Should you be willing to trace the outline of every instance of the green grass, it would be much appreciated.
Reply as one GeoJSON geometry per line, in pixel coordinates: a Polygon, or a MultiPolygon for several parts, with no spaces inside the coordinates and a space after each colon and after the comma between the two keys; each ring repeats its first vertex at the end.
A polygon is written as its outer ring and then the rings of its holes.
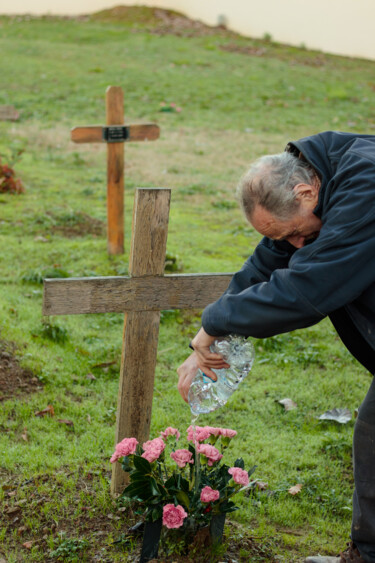
{"type": "MultiPolygon", "coordinates": [[[[218,32],[188,38],[157,34],[126,22],[48,18],[1,18],[0,70],[3,81],[0,104],[13,104],[22,112],[19,123],[0,122],[0,151],[5,162],[19,146],[26,150],[14,168],[27,187],[23,196],[0,195],[0,241],[2,252],[0,283],[1,339],[17,343],[17,356],[24,367],[30,368],[44,386],[39,392],[4,401],[0,414],[1,503],[7,510],[20,502],[21,509],[13,516],[1,510],[0,553],[9,561],[85,560],[132,561],[136,540],[114,542],[137,517],[110,498],[109,485],[121,348],[123,315],[90,315],[42,319],[42,280],[47,275],[65,276],[124,275],[127,271],[134,188],[161,186],[173,189],[167,251],[178,258],[185,272],[230,272],[240,268],[260,237],[247,226],[235,204],[234,187],[249,162],[260,154],[282,151],[288,141],[326,129],[373,133],[375,126],[373,62],[341,58],[218,32]],[[104,92],[110,83],[124,87],[126,116],[159,122],[162,137],[157,142],[126,145],[126,255],[109,258],[100,225],[106,224],[105,145],[73,145],[68,138],[72,126],[105,123],[104,92]],[[181,114],[159,112],[162,101],[182,106],[181,114]],[[33,413],[53,404],[56,416],[39,418],[33,413]],[[61,419],[72,420],[73,426],[57,422],[61,419]],[[30,550],[21,544],[33,540],[30,550]]],[[[353,421],[344,427],[316,420],[321,413],[333,407],[357,408],[370,384],[369,375],[349,356],[328,320],[306,330],[256,343],[257,361],[250,376],[226,407],[201,419],[201,424],[228,426],[239,431],[229,450],[234,460],[240,454],[247,464],[257,464],[256,477],[268,483],[268,490],[239,500],[240,510],[231,516],[227,544],[241,561],[299,561],[310,552],[337,553],[349,537],[352,485],[350,452],[353,421]],[[287,396],[293,399],[299,407],[286,413],[277,401],[287,396]],[[292,497],[287,490],[298,482],[304,485],[300,494],[292,497]]],[[[190,423],[190,413],[176,390],[176,369],[188,354],[187,344],[199,327],[199,312],[162,313],[152,419],[152,436],[170,424],[183,431],[190,423]]]]}

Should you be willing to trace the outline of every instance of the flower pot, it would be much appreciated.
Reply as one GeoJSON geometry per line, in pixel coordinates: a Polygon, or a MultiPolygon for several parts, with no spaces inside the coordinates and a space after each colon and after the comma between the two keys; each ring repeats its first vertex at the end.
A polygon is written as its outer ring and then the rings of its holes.
{"type": "Polygon", "coordinates": [[[160,538],[162,526],[162,520],[161,518],[153,522],[145,522],[141,554],[139,563],[145,563],[153,559],[157,559],[160,538]]]}
{"type": "MultiPolygon", "coordinates": [[[[143,536],[141,555],[139,563],[145,563],[153,559],[157,559],[162,526],[162,520],[161,518],[154,522],[145,522],[145,526],[143,536]]],[[[222,540],[225,522],[226,514],[222,513],[223,514],[213,515],[208,527],[202,528],[197,532],[193,543],[202,543],[202,548],[208,546],[206,545],[220,544],[222,540]]]]}
{"type": "Polygon", "coordinates": [[[211,543],[215,543],[217,544],[222,542],[222,540],[224,529],[226,514],[224,513],[220,513],[222,514],[214,515],[212,518],[209,526],[211,543]]]}

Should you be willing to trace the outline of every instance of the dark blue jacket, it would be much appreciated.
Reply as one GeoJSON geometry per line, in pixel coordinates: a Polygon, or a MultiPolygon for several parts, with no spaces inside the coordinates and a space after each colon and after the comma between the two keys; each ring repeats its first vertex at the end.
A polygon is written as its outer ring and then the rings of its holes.
{"type": "Polygon", "coordinates": [[[234,333],[261,338],[310,326],[329,316],[348,348],[371,372],[375,373],[375,136],[335,132],[328,131],[287,144],[286,150],[302,154],[318,173],[321,179],[318,204],[314,212],[322,221],[322,227],[316,240],[300,249],[296,249],[287,242],[280,242],[264,237],[243,267],[233,278],[227,290],[219,300],[207,307],[203,312],[202,325],[207,333],[214,336],[234,333]],[[365,357],[358,352],[358,347],[366,350],[365,357]]]}

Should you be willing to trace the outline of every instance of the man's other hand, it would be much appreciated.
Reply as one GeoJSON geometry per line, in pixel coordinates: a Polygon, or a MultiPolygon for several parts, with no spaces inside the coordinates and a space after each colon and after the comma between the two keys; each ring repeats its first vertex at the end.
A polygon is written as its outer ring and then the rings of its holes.
{"type": "Polygon", "coordinates": [[[198,369],[197,355],[194,351],[177,370],[179,378],[178,383],[178,390],[181,396],[185,402],[188,402],[188,394],[190,386],[197,373],[198,369]]]}
{"type": "Polygon", "coordinates": [[[197,356],[198,366],[205,375],[209,377],[214,381],[216,381],[217,377],[213,369],[224,369],[230,367],[225,361],[220,354],[211,352],[210,347],[213,342],[217,339],[217,337],[208,335],[202,327],[195,337],[192,341],[192,345],[197,356]]]}

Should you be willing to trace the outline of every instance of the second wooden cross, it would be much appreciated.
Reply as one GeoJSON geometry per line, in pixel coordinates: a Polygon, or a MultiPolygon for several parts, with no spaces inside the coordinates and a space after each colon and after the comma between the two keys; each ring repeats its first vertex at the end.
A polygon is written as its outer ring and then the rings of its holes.
{"type": "Polygon", "coordinates": [[[106,126],[92,126],[74,127],[71,131],[71,140],[77,143],[107,142],[107,245],[109,254],[122,254],[124,250],[124,147],[124,142],[154,140],[158,139],[161,131],[156,124],[150,123],[128,124],[124,126],[124,108],[123,91],[121,87],[109,86],[106,91],[106,126]]]}

